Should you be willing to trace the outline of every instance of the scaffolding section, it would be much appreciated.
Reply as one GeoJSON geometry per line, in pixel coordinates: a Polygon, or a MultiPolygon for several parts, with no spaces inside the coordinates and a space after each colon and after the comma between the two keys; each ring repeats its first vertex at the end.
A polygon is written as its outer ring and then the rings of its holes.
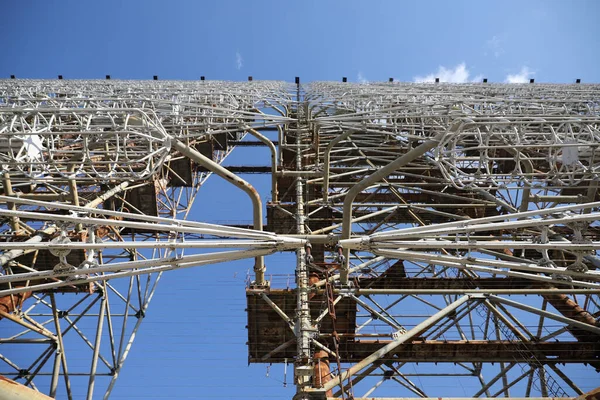
{"type": "Polygon", "coordinates": [[[281,114],[267,115],[271,101],[285,105],[286,85],[280,82],[256,82],[251,85],[231,82],[91,81],[0,80],[0,157],[2,168],[0,259],[2,270],[0,277],[0,374],[54,397],[74,399],[109,397],[164,271],[256,256],[259,261],[276,242],[272,234],[254,231],[187,221],[200,187],[212,173],[221,174],[220,164],[247,132],[256,129],[276,129],[285,119],[281,114]],[[228,251],[211,251],[222,248],[240,248],[228,251]]]}
{"type": "Polygon", "coordinates": [[[351,84],[326,82],[309,84],[299,89],[293,123],[285,125],[277,184],[279,199],[268,204],[268,229],[282,235],[297,235],[309,241],[298,263],[295,289],[247,289],[250,363],[295,362],[296,399],[446,397],[445,388],[462,385],[469,397],[572,397],[584,393],[579,386],[587,382],[564,365],[585,364],[590,378],[600,366],[600,337],[598,292],[599,196],[598,189],[600,126],[599,86],[583,85],[402,84],[398,83],[351,84]]]}
{"type": "Polygon", "coordinates": [[[296,400],[448,397],[444,387],[462,385],[467,397],[577,397],[600,368],[600,191],[600,86],[529,84],[431,84],[319,82],[301,86],[298,77],[295,85],[265,81],[233,82],[0,80],[0,158],[2,169],[0,204],[0,374],[56,398],[108,398],[125,361],[163,272],[242,259],[251,261],[254,275],[246,290],[248,314],[248,354],[250,363],[293,363],[296,400]],[[212,173],[242,190],[240,200],[252,205],[252,223],[245,226],[207,224],[194,218],[192,207],[203,183],[212,173]],[[277,252],[295,252],[295,286],[278,288],[267,279],[265,257],[277,252]],[[271,157],[261,166],[242,165],[224,168],[221,163],[235,146],[267,146],[271,157]],[[264,197],[239,175],[248,173],[271,174],[271,194],[263,216],[264,197]],[[266,136],[277,131],[277,141],[266,136]]]}

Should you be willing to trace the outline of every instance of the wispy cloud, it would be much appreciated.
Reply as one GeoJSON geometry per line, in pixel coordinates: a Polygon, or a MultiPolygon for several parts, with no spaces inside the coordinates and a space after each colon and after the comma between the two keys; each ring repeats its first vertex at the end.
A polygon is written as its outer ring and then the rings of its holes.
{"type": "Polygon", "coordinates": [[[493,36],[492,38],[486,41],[484,56],[488,56],[486,55],[491,54],[496,58],[499,58],[504,52],[503,43],[503,39],[497,36],[493,36]]]}
{"type": "Polygon", "coordinates": [[[364,76],[362,72],[358,72],[357,79],[359,83],[368,83],[368,81],[364,76]]]}
{"type": "Polygon", "coordinates": [[[236,60],[236,67],[239,71],[243,66],[243,60],[242,56],[239,51],[237,51],[235,56],[236,60]]]}
{"type": "Polygon", "coordinates": [[[525,83],[529,82],[530,77],[536,74],[526,66],[523,66],[518,74],[508,74],[505,80],[506,83],[525,83]]]}
{"type": "Polygon", "coordinates": [[[417,76],[413,78],[416,83],[430,83],[435,82],[435,78],[439,78],[440,82],[457,83],[463,83],[471,81],[474,82],[479,82],[483,77],[482,75],[478,75],[469,81],[470,72],[464,62],[453,68],[447,68],[440,65],[436,73],[432,73],[425,76],[417,76]]]}

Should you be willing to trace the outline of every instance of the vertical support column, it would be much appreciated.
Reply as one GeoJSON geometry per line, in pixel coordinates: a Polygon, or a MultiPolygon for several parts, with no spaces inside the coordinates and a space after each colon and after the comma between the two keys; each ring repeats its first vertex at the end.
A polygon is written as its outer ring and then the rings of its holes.
{"type": "MultiPolygon", "coordinates": [[[[296,329],[297,355],[294,378],[298,393],[303,392],[307,388],[311,386],[313,382],[313,374],[311,350],[311,344],[312,328],[309,304],[309,275],[305,249],[301,248],[296,251],[297,260],[296,273],[297,294],[296,321],[295,325],[296,329]]],[[[299,84],[297,86],[297,104],[296,115],[297,121],[296,130],[296,171],[302,171],[302,142],[303,130],[306,126],[306,117],[301,109],[299,84]]],[[[302,235],[305,233],[304,189],[304,178],[298,176],[296,183],[296,222],[297,234],[302,235]]]]}
{"type": "Polygon", "coordinates": [[[73,399],[71,388],[71,384],[68,371],[68,367],[67,362],[60,323],[57,311],[58,310],[54,293],[50,293],[51,304],[53,313],[53,318],[56,331],[57,343],[58,346],[56,351],[60,352],[60,356],[67,397],[69,400],[73,399]]]}
{"type": "Polygon", "coordinates": [[[93,399],[93,395],[95,382],[96,372],[97,366],[101,343],[103,324],[105,317],[107,303],[108,299],[105,292],[100,300],[100,307],[97,324],[96,335],[94,344],[92,361],[90,369],[90,377],[88,386],[88,390],[86,399],[91,400],[93,399]]]}
{"type": "MultiPolygon", "coordinates": [[[[3,180],[4,192],[6,196],[14,196],[14,193],[12,189],[12,183],[10,177],[9,171],[5,171],[3,175],[3,180]]],[[[18,217],[10,217],[10,222],[11,228],[14,232],[18,232],[20,224],[18,217]]],[[[15,211],[16,207],[14,203],[11,202],[7,203],[7,208],[10,210],[15,211]]]]}
{"type": "MultiPolygon", "coordinates": [[[[69,182],[69,189],[70,191],[72,204],[75,206],[79,206],[80,205],[78,193],[77,183],[76,179],[70,177],[69,182]]],[[[75,230],[76,234],[77,233],[81,232],[83,228],[83,224],[77,224],[75,230]]],[[[72,174],[76,173],[75,172],[75,164],[73,164],[69,169],[69,173],[72,174]]],[[[75,158],[78,159],[79,157],[75,158]]]]}
{"type": "Polygon", "coordinates": [[[59,380],[61,360],[60,348],[58,342],[58,338],[56,344],[55,342],[54,361],[50,385],[49,396],[55,399],[59,380]]]}
{"type": "Polygon", "coordinates": [[[271,180],[272,190],[271,188],[273,202],[278,202],[277,176],[277,150],[273,142],[259,132],[249,127],[247,130],[249,134],[253,135],[255,137],[269,148],[271,153],[271,180]]]}
{"type": "Polygon", "coordinates": [[[320,151],[319,153],[320,147],[320,132],[319,127],[316,123],[312,122],[311,121],[310,128],[312,133],[312,137],[313,145],[315,156],[314,164],[319,165],[321,160],[320,159],[320,151]]]}

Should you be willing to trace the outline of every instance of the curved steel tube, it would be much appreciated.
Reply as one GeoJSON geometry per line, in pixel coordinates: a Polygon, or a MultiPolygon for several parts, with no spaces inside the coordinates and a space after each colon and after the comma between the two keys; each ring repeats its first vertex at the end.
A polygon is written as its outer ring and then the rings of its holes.
{"type": "Polygon", "coordinates": [[[323,192],[323,202],[326,203],[328,202],[328,191],[330,171],[330,158],[331,152],[334,146],[343,140],[347,138],[355,132],[354,130],[348,130],[348,131],[338,136],[330,142],[325,150],[324,159],[323,185],[322,194],[323,192]]]}
{"type": "MultiPolygon", "coordinates": [[[[426,141],[417,147],[409,151],[397,159],[361,181],[352,187],[346,194],[343,206],[342,234],[341,239],[349,239],[351,234],[352,208],[353,202],[357,195],[374,183],[379,181],[410,162],[424,154],[438,145],[440,141],[446,134],[446,132],[441,132],[434,137],[426,141]]],[[[344,261],[340,274],[341,284],[345,286],[348,282],[349,258],[349,249],[343,249],[344,261]]],[[[456,125],[456,130],[460,129],[464,123],[462,122],[456,125]]]]}
{"type": "Polygon", "coordinates": [[[271,154],[271,170],[272,178],[271,176],[272,194],[272,200],[277,203],[278,199],[277,178],[277,151],[275,146],[273,142],[259,132],[254,129],[248,127],[247,132],[258,139],[268,147],[269,147],[271,154]]]}
{"type": "MultiPolygon", "coordinates": [[[[242,179],[217,163],[206,157],[199,152],[188,145],[174,138],[171,145],[183,155],[206,168],[210,171],[223,178],[242,190],[250,197],[253,207],[253,226],[255,230],[262,231],[263,227],[262,202],[260,196],[254,187],[246,181],[242,179]]],[[[265,269],[263,256],[259,256],[255,258],[255,264],[254,268],[256,285],[260,286],[265,284],[264,275],[265,269]]]]}

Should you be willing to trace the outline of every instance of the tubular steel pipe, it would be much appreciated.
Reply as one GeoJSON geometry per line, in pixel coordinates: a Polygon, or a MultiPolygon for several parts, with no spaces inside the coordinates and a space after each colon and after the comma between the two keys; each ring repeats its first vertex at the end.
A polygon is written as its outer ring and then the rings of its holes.
{"type": "Polygon", "coordinates": [[[105,318],[107,301],[106,293],[100,301],[100,307],[97,324],[96,335],[94,343],[92,361],[90,369],[90,375],[89,379],[87,395],[86,400],[93,400],[93,396],[96,374],[96,372],[102,336],[103,324],[105,318]]]}
{"type": "MultiPolygon", "coordinates": [[[[446,134],[446,132],[442,132],[409,151],[397,159],[361,181],[355,185],[347,192],[343,205],[342,239],[349,239],[351,234],[352,208],[353,202],[358,194],[371,185],[386,177],[401,167],[421,156],[438,145],[440,141],[446,134]]],[[[343,254],[345,259],[340,273],[340,277],[342,285],[347,285],[348,281],[349,257],[349,249],[345,248],[343,254]]],[[[461,128],[464,123],[462,122],[450,128],[454,132],[461,128]]]]}
{"type": "Polygon", "coordinates": [[[85,205],[85,208],[95,208],[103,202],[118,193],[124,190],[130,185],[130,181],[126,181],[105,192],[101,195],[96,198],[85,205]]]}
{"type": "MultiPolygon", "coordinates": [[[[253,209],[253,226],[255,230],[262,231],[263,227],[262,202],[260,196],[254,187],[244,180],[229,171],[219,164],[206,157],[199,152],[189,146],[178,140],[174,139],[172,143],[173,148],[177,150],[183,155],[206,168],[210,171],[230,182],[235,186],[246,192],[252,201],[253,209]]],[[[255,259],[254,273],[255,271],[255,284],[262,287],[266,283],[264,277],[265,272],[264,257],[260,256],[255,259]]]]}
{"type": "Polygon", "coordinates": [[[131,249],[153,249],[164,248],[168,249],[191,248],[272,248],[277,247],[282,250],[299,248],[303,246],[304,241],[284,237],[282,240],[243,240],[197,240],[181,242],[170,242],[166,241],[158,242],[125,242],[91,243],[85,242],[55,243],[36,243],[30,242],[4,243],[0,242],[0,249],[12,249],[10,250],[24,249],[33,251],[38,250],[65,249],[76,249],[95,250],[118,249],[124,248],[131,249]]]}
{"type": "MultiPolygon", "coordinates": [[[[29,297],[33,294],[31,290],[0,297],[0,311],[4,311],[7,315],[11,313],[29,297]]],[[[86,205],[84,208],[95,208],[106,199],[123,190],[130,184],[127,180],[119,185],[100,196],[86,205]]],[[[22,255],[37,250],[32,248],[15,249],[4,252],[0,257],[0,265],[3,265],[22,255]]],[[[55,233],[57,228],[53,226],[45,229],[39,232],[23,243],[31,245],[39,243],[46,237],[55,233]]],[[[51,387],[51,393],[56,387],[55,376],[53,377],[51,387]]],[[[0,398],[5,399],[2,395],[2,390],[0,387],[0,398]]],[[[35,398],[26,396],[22,398],[35,398]]]]}
{"type": "MultiPolygon", "coordinates": [[[[95,208],[104,201],[128,187],[130,181],[125,181],[88,203],[84,208],[95,208]]],[[[10,250],[0,255],[0,265],[4,265],[8,262],[24,254],[34,251],[36,249],[16,249],[14,250],[10,250]]],[[[55,227],[49,227],[38,233],[23,243],[35,244],[42,241],[44,237],[54,234],[58,228],[55,227]]]]}
{"type": "Polygon", "coordinates": [[[332,150],[335,145],[349,137],[349,136],[355,132],[354,130],[348,130],[348,131],[338,136],[331,141],[326,148],[324,154],[324,162],[323,183],[323,187],[322,191],[323,197],[323,202],[326,203],[328,202],[328,190],[330,175],[330,155],[332,150]]]}
{"type": "MultiPolygon", "coordinates": [[[[524,183],[524,189],[521,195],[522,197],[519,212],[528,212],[531,189],[531,184],[525,180],[524,183]]],[[[577,196],[539,196],[537,195],[533,197],[539,201],[547,197],[547,200],[567,200],[576,201],[578,200],[577,196]]],[[[527,158],[522,160],[527,174],[533,174],[535,170],[531,161],[527,158]]],[[[584,258],[589,262],[590,262],[597,267],[600,262],[600,258],[594,255],[585,255],[584,258]]],[[[589,202],[593,202],[595,193],[595,188],[592,184],[588,190],[588,197],[586,200],[589,202]]],[[[512,148],[508,152],[516,153],[512,148]]],[[[591,212],[591,208],[589,208],[585,211],[591,212]]]]}
{"type": "Polygon", "coordinates": [[[544,297],[548,302],[564,316],[571,319],[594,326],[598,325],[594,317],[566,295],[568,293],[568,289],[552,289],[556,292],[553,294],[546,294],[544,297]]]}
{"type": "Polygon", "coordinates": [[[464,233],[468,231],[480,231],[498,229],[520,228],[538,226],[544,224],[555,224],[565,222],[571,222],[593,220],[595,217],[589,217],[584,214],[550,219],[539,219],[533,220],[528,217],[542,216],[546,216],[553,213],[558,213],[577,210],[584,210],[600,206],[600,202],[595,202],[552,208],[553,209],[535,210],[519,213],[502,215],[450,222],[404,229],[388,231],[373,234],[369,236],[378,240],[386,240],[419,236],[425,233],[432,233],[436,235],[452,233],[464,233]],[[514,221],[505,221],[510,219],[517,219],[514,221]]]}
{"type": "Polygon", "coordinates": [[[288,325],[293,332],[294,330],[294,321],[274,302],[268,297],[266,293],[262,292],[261,291],[260,295],[263,300],[285,321],[288,325]]]}
{"type": "Polygon", "coordinates": [[[60,357],[62,368],[64,381],[68,399],[70,400],[73,398],[72,395],[70,379],[69,380],[68,365],[65,350],[61,327],[58,315],[58,310],[54,293],[50,293],[51,307],[52,307],[54,324],[56,332],[57,346],[57,352],[56,357],[60,357]]]}
{"type": "MultiPolygon", "coordinates": [[[[529,289],[525,288],[521,289],[499,288],[471,289],[466,288],[458,289],[370,289],[358,289],[352,292],[359,296],[366,295],[412,295],[419,294],[423,295],[464,294],[474,294],[478,293],[483,294],[503,294],[507,295],[540,294],[546,298],[551,297],[558,299],[568,298],[564,294],[582,294],[587,295],[596,294],[600,294],[600,289],[565,289],[549,288],[529,289]]],[[[574,315],[570,318],[593,325],[590,321],[594,321],[592,316],[577,305],[571,309],[567,309],[569,315],[574,315]]],[[[347,291],[335,289],[333,293],[347,293],[347,291]]],[[[556,305],[561,304],[561,300],[556,300],[556,305]]]]}
{"type": "MultiPolygon", "coordinates": [[[[11,197],[15,195],[12,189],[12,185],[9,172],[4,172],[3,177],[3,183],[4,191],[6,195],[11,197]]],[[[10,220],[11,229],[15,232],[19,231],[19,227],[20,225],[18,217],[11,217],[10,220]]],[[[7,204],[8,209],[16,210],[15,204],[9,201],[7,204]]]]}
{"type": "MultiPolygon", "coordinates": [[[[14,249],[4,252],[0,257],[0,265],[4,265],[9,262],[22,255],[37,250],[37,249],[28,247],[24,249],[14,249]]],[[[50,227],[41,231],[23,243],[27,245],[32,245],[37,243],[41,243],[44,238],[53,234],[57,231],[57,227],[50,227]]]]}
{"type": "Polygon", "coordinates": [[[272,173],[271,181],[272,201],[277,203],[278,199],[277,176],[277,150],[273,142],[256,130],[251,128],[247,128],[247,132],[258,139],[268,147],[269,147],[271,154],[271,175],[272,173]]]}
{"type": "MultiPolygon", "coordinates": [[[[98,199],[94,200],[84,207],[77,207],[65,204],[51,203],[20,198],[16,198],[15,203],[38,206],[48,208],[65,210],[83,213],[88,213],[107,217],[118,217],[101,221],[114,223],[126,219],[134,221],[152,222],[157,224],[151,224],[152,227],[161,224],[167,230],[171,230],[177,227],[193,227],[203,229],[208,229],[205,233],[210,235],[260,239],[271,239],[275,237],[275,234],[267,232],[260,232],[250,229],[204,223],[186,220],[179,220],[175,221],[171,218],[157,217],[140,214],[131,214],[123,212],[95,208],[98,204],[93,205],[98,199]]],[[[11,200],[4,196],[0,195],[0,202],[11,200]]],[[[105,199],[106,196],[99,196],[105,199]]]]}
{"type": "Polygon", "coordinates": [[[277,176],[286,177],[305,177],[303,178],[310,177],[320,177],[324,174],[322,173],[324,172],[318,171],[299,170],[301,171],[281,171],[277,172],[277,176]]]}
{"type": "Polygon", "coordinates": [[[600,328],[595,325],[591,325],[586,322],[583,322],[579,319],[574,319],[542,310],[514,301],[493,295],[489,295],[488,299],[492,302],[500,303],[542,316],[561,322],[569,326],[582,329],[596,335],[600,335],[600,328]]]}
{"type": "Polygon", "coordinates": [[[44,394],[20,384],[3,376],[0,376],[0,399],[7,400],[51,400],[52,398],[45,395],[44,394]]]}
{"type": "MultiPolygon", "coordinates": [[[[131,276],[204,265],[243,259],[272,254],[275,250],[262,249],[254,250],[241,250],[185,256],[123,262],[123,263],[104,264],[97,267],[90,267],[84,271],[91,276],[71,281],[59,281],[4,290],[0,290],[0,296],[6,296],[11,294],[49,289],[69,285],[112,279],[119,277],[131,276]],[[111,272],[111,274],[100,274],[106,272],[111,272]]],[[[51,270],[19,274],[0,276],[0,283],[48,278],[73,276],[82,273],[76,269],[57,273],[51,270]]],[[[3,314],[0,309],[0,314],[10,318],[10,314],[3,314]]]]}
{"type": "MultiPolygon", "coordinates": [[[[592,326],[596,327],[599,325],[593,315],[581,307],[578,303],[571,299],[566,295],[567,291],[561,288],[560,293],[542,295],[544,299],[565,317],[592,326]]],[[[569,327],[568,330],[579,342],[596,342],[600,341],[600,335],[574,327],[569,327]]],[[[589,363],[598,371],[600,371],[600,362],[589,363]]]]}
{"type": "Polygon", "coordinates": [[[305,240],[313,244],[326,244],[333,245],[339,241],[339,235],[333,234],[286,234],[285,237],[297,239],[305,240]]]}

